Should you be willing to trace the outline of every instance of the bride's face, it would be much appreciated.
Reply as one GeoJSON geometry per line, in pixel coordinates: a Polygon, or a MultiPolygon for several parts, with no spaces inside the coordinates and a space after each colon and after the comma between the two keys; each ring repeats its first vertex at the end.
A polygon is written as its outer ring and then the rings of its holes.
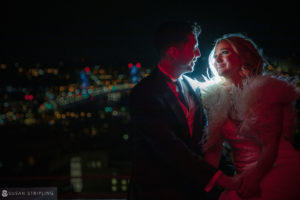
{"type": "Polygon", "coordinates": [[[231,44],[228,41],[224,40],[219,42],[216,46],[215,51],[213,56],[214,60],[214,65],[216,69],[220,76],[223,76],[227,78],[231,78],[236,76],[237,75],[238,75],[242,65],[242,62],[240,57],[233,48],[231,44]]]}

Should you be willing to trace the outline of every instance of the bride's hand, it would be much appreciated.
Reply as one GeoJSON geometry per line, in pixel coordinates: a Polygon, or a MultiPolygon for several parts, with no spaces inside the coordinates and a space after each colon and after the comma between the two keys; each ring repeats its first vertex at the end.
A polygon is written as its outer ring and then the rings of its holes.
{"type": "Polygon", "coordinates": [[[237,190],[240,186],[242,182],[242,176],[238,174],[236,176],[235,174],[232,178],[231,176],[228,184],[228,187],[225,189],[233,190],[237,190]]]}
{"type": "Polygon", "coordinates": [[[260,179],[255,173],[247,172],[242,173],[243,179],[239,188],[237,191],[238,195],[243,198],[247,198],[259,195],[260,191],[260,179]]]}

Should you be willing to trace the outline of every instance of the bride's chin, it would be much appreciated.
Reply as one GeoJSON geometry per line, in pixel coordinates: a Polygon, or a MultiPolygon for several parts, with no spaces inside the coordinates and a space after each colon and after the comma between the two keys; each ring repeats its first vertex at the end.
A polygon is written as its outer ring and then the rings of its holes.
{"type": "Polygon", "coordinates": [[[226,76],[228,73],[229,75],[228,70],[224,69],[221,69],[217,70],[217,71],[220,76],[226,76]]]}
{"type": "Polygon", "coordinates": [[[190,63],[192,64],[188,65],[188,69],[191,71],[195,70],[194,69],[195,63],[190,63]]]}
{"type": "Polygon", "coordinates": [[[193,72],[194,70],[194,68],[193,67],[189,67],[188,70],[188,72],[193,72]]]}

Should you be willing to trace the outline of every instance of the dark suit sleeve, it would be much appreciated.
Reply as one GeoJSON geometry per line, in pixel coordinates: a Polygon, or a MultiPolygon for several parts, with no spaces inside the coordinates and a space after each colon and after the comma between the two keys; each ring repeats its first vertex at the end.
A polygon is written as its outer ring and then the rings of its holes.
{"type": "Polygon", "coordinates": [[[139,91],[133,91],[130,98],[130,109],[132,122],[139,138],[148,144],[147,146],[154,155],[160,158],[160,160],[180,174],[192,181],[197,183],[204,187],[210,180],[217,171],[214,167],[204,161],[202,157],[198,155],[188,148],[182,140],[176,136],[169,123],[170,118],[165,111],[165,106],[160,98],[158,98],[151,94],[141,90],[139,91]]]}

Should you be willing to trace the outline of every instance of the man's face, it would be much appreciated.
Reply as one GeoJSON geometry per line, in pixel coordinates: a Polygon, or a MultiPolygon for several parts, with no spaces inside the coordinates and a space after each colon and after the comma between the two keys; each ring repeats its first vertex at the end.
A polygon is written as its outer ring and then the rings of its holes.
{"type": "Polygon", "coordinates": [[[178,56],[176,60],[177,63],[179,68],[182,73],[191,72],[195,69],[194,68],[195,63],[200,56],[200,51],[198,48],[198,42],[195,35],[194,34],[190,34],[189,36],[188,34],[188,40],[187,42],[180,45],[177,48],[179,52],[178,56]]]}

